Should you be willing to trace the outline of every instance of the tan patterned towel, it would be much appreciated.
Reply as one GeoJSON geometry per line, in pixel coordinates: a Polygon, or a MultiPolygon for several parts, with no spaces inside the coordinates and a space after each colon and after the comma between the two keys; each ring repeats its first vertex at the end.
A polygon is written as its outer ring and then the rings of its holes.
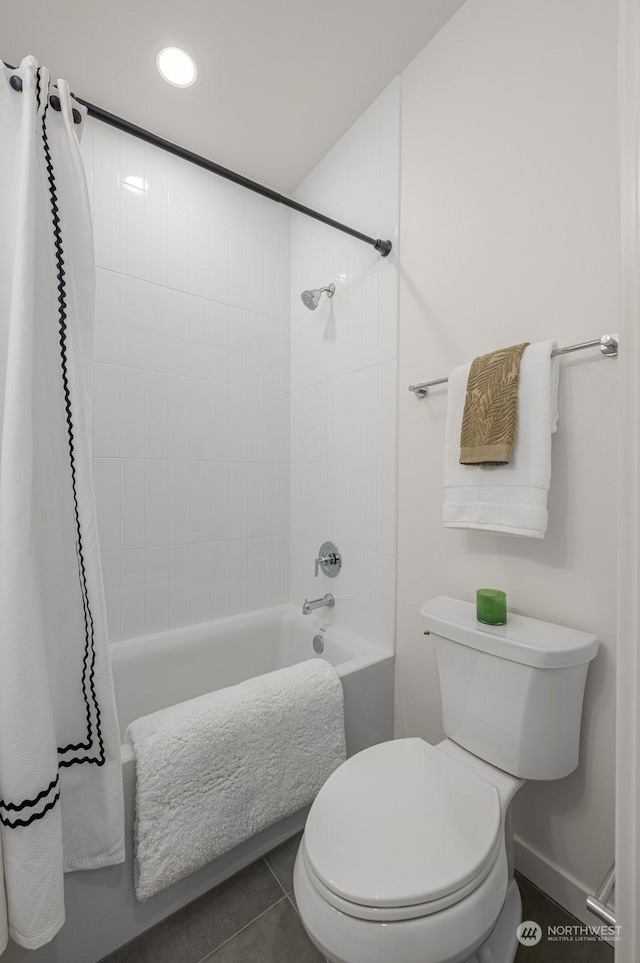
{"type": "Polygon", "coordinates": [[[460,463],[465,465],[506,464],[510,462],[516,433],[519,371],[522,355],[528,343],[522,343],[492,352],[475,358],[471,365],[468,378],[460,441],[460,463]]]}

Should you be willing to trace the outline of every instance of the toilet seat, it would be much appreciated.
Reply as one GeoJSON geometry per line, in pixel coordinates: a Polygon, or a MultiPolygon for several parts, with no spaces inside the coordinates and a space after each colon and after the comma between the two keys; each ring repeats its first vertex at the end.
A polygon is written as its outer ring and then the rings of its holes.
{"type": "Polygon", "coordinates": [[[502,819],[499,793],[495,787],[474,772],[421,739],[402,739],[374,746],[349,759],[331,776],[316,798],[309,815],[302,844],[302,855],[309,881],[322,899],[339,911],[355,918],[382,922],[414,919],[435,913],[464,899],[483,882],[495,864],[502,842],[502,819]]]}

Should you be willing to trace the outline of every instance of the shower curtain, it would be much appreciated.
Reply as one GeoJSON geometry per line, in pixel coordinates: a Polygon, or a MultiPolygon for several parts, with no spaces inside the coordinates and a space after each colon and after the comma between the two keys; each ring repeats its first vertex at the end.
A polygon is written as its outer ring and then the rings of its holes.
{"type": "Polygon", "coordinates": [[[64,923],[63,872],[120,863],[124,858],[124,827],[119,738],[107,644],[106,621],[91,469],[91,373],[94,273],[92,229],[86,184],[78,144],[85,111],[72,101],[65,81],[51,86],[48,71],[28,56],[15,71],[0,63],[0,802],[0,953],[10,937],[31,950],[49,941],[64,923]]]}

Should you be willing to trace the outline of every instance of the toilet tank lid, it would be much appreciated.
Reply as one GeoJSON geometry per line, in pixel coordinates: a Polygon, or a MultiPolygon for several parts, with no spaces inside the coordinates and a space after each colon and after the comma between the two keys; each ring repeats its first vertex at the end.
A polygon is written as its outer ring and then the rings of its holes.
{"type": "Polygon", "coordinates": [[[439,596],[425,603],[420,610],[425,629],[439,636],[501,658],[539,668],[556,668],[580,665],[593,659],[597,654],[599,643],[595,635],[536,619],[509,613],[506,625],[487,625],[477,621],[475,603],[439,596]]]}

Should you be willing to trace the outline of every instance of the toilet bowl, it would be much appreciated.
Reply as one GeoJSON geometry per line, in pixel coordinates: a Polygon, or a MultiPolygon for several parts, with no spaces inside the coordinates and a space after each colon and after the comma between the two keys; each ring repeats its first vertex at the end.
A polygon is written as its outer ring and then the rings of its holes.
{"type": "Polygon", "coordinates": [[[331,963],[513,963],[518,946],[516,931],[521,919],[521,904],[510,857],[511,833],[507,818],[510,802],[526,778],[555,779],[570,773],[577,765],[582,698],[588,663],[597,653],[598,641],[593,635],[514,615],[504,627],[477,624],[474,605],[440,597],[422,607],[423,624],[432,634],[440,678],[443,727],[448,738],[435,747],[417,737],[374,745],[349,759],[330,776],[311,807],[294,867],[294,890],[301,919],[311,939],[331,963]]]}
{"type": "Polygon", "coordinates": [[[520,898],[514,882],[509,883],[505,837],[505,815],[509,802],[523,781],[494,769],[448,741],[434,747],[420,739],[406,739],[377,745],[351,758],[330,777],[312,807],[295,865],[294,884],[297,902],[307,932],[331,963],[456,963],[473,959],[474,950],[486,943],[502,915],[511,937],[507,949],[511,956],[491,956],[492,963],[502,963],[515,955],[517,925],[520,921],[520,898]]]}

